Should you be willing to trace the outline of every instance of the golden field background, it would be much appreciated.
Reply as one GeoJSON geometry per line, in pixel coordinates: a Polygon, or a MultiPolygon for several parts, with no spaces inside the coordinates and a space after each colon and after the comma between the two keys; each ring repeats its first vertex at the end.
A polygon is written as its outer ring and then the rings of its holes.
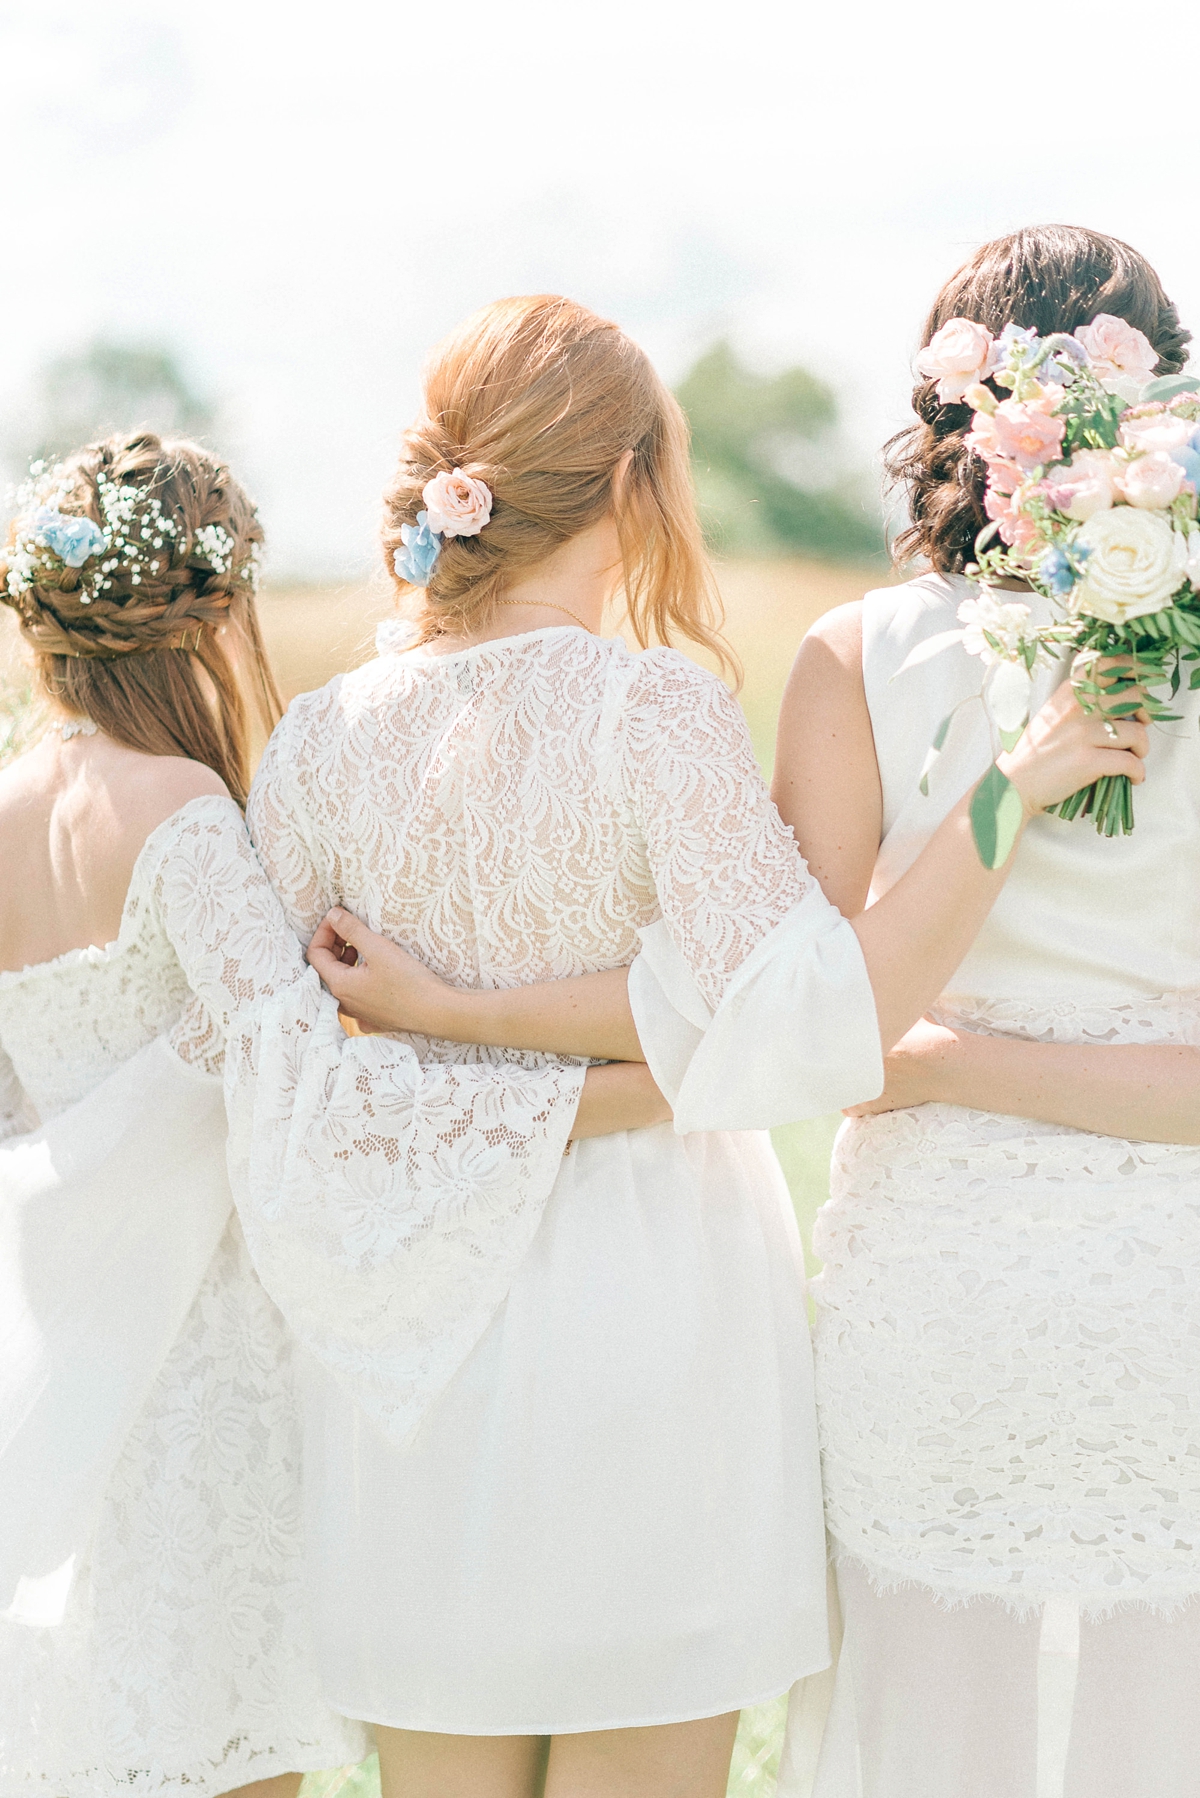
{"type": "MultiPolygon", "coordinates": [[[[798,559],[775,561],[729,561],[718,564],[718,578],[726,610],[726,633],[744,663],[745,679],[740,695],[762,765],[769,771],[776,716],[786,677],[799,643],[812,622],[827,609],[855,599],[887,579],[877,570],[798,559]]],[[[390,589],[366,582],[332,586],[267,586],[260,603],[264,631],[285,699],[320,685],[335,672],[359,665],[372,654],[375,625],[394,612],[390,589]]]]}

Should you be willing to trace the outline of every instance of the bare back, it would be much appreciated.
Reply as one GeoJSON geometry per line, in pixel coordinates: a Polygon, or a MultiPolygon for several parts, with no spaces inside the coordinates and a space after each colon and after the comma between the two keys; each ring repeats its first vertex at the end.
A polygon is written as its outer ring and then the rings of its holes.
{"type": "Polygon", "coordinates": [[[185,758],[149,755],[126,748],[99,734],[64,739],[52,728],[36,746],[0,774],[0,970],[16,970],[45,963],[73,950],[106,945],[116,939],[135,861],[149,833],[190,799],[227,790],[213,770],[185,758]]]}

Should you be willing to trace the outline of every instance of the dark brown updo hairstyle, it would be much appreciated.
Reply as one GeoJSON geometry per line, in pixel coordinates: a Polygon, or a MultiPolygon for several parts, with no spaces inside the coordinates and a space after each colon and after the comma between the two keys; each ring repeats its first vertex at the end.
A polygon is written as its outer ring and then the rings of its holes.
{"type": "Polygon", "coordinates": [[[613,324],[561,295],[537,295],[500,300],[471,316],[433,352],[424,377],[424,415],[404,434],[398,470],[384,497],[382,545],[387,572],[404,595],[411,590],[394,572],[402,526],[416,524],[424,487],[437,473],[459,471],[486,484],[493,497],[490,521],[476,536],[445,537],[417,619],[420,642],[473,628],[488,620],[508,585],[611,511],[615,513],[623,566],[617,573],[637,643],[669,642],[674,630],[711,651],[727,669],[736,661],[720,635],[721,607],[702,541],[692,484],[687,419],[644,352],[613,324]],[[627,451],[633,457],[619,493],[614,492],[614,471],[627,451]]]}
{"type": "MultiPolygon", "coordinates": [[[[943,286],[924,325],[922,348],[951,318],[967,318],[997,335],[1009,321],[1042,334],[1071,333],[1102,313],[1119,317],[1144,334],[1158,354],[1157,374],[1175,373],[1184,366],[1190,337],[1149,262],[1123,241],[1080,227],[1054,224],[1028,227],[982,246],[943,286]]],[[[963,448],[973,411],[965,403],[939,403],[935,381],[922,379],[914,386],[912,403],[918,422],[895,435],[884,448],[886,481],[905,499],[909,522],[893,541],[893,555],[898,564],[919,556],[940,573],[957,573],[974,561],[974,540],[987,521],[983,507],[986,467],[963,448]]],[[[1009,395],[990,384],[1000,400],[1009,395]]]]}
{"type": "Polygon", "coordinates": [[[254,601],[263,530],[249,496],[218,457],[191,442],[142,432],[83,447],[33,483],[32,503],[71,518],[88,519],[105,534],[105,545],[73,568],[37,538],[37,512],[16,521],[0,557],[0,598],[17,612],[23,638],[32,651],[36,683],[57,709],[92,721],[113,741],[144,753],[187,757],[215,770],[240,806],[245,804],[250,774],[250,698],[268,732],[283,710],[262,639],[254,601]]]}

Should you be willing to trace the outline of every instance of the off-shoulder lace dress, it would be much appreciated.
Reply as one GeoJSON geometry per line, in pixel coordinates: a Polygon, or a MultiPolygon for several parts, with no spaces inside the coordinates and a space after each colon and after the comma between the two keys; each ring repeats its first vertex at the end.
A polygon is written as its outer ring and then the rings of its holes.
{"type": "MultiPolygon", "coordinates": [[[[345,1712],[392,1725],[465,1733],[547,1733],[666,1722],[722,1712],[781,1689],[826,1658],[823,1549],[801,1261],[786,1190],[765,1138],[653,1129],[578,1143],[512,1230],[511,1169],[524,1152],[501,1115],[477,1119],[476,1146],[452,1176],[423,1122],[397,1150],[428,1210],[398,1214],[385,1158],[369,1160],[372,1132],[339,1121],[255,1171],[270,1136],[267,1117],[239,1118],[240,1086],[268,1107],[293,1079],[292,1022],[277,1030],[266,1008],[255,1079],[237,1074],[231,1024],[231,1128],[251,1245],[262,1275],[306,1343],[306,1476],[319,1648],[327,1695],[345,1712]],[[324,1195],[331,1155],[364,1156],[354,1204],[324,1195]]],[[[248,809],[256,849],[299,937],[338,901],[462,986],[501,986],[622,965],[635,957],[642,927],[666,929],[711,1006],[767,936],[802,913],[812,944],[843,928],[817,893],[762,787],[738,707],[718,682],[672,651],[644,654],[567,627],[493,642],[457,655],[390,654],[294,703],[269,745],[248,809]]],[[[878,1041],[869,987],[852,939],[806,1027],[826,1049],[819,1107],[877,1091],[878,1041]]],[[[440,1070],[449,1092],[486,1073],[524,1081],[555,1069],[551,1058],[414,1040],[427,1081],[440,1070]]]]}
{"type": "MultiPolygon", "coordinates": [[[[300,1494],[300,1433],[289,1336],[252,1270],[239,1225],[230,1221],[173,1349],[158,1374],[106,1488],[91,1543],[75,1575],[62,1620],[51,1628],[0,1618],[0,1791],[8,1798],[93,1798],[102,1793],[217,1793],[282,1771],[340,1765],[366,1752],[362,1732],[327,1707],[319,1690],[304,1588],[300,1494]]],[[[0,977],[0,1134],[8,1137],[65,1112],[162,1033],[179,1029],[179,1047],[194,1054],[204,1047],[181,1020],[192,997],[155,898],[155,887],[192,820],[218,806],[238,817],[229,802],[200,801],[155,830],[138,858],[117,941],[0,977]]]]}
{"type": "MultiPolygon", "coordinates": [[[[847,1123],[835,1150],[831,1201],[817,1220],[817,1378],[828,1519],[838,1565],[846,1633],[817,1798],[1017,1798],[1195,1798],[1200,1789],[1200,1148],[1129,1141],[937,1104],[847,1123]]],[[[939,1016],[971,1030],[1055,1043],[1200,1043],[1200,698],[1181,693],[1182,723],[1155,728],[1132,836],[1107,841],[1084,823],[1042,817],[1029,826],[1004,893],[941,1001],[939,1016]]],[[[916,643],[951,626],[967,582],[931,577],[866,598],[863,669],[883,780],[885,827],[875,891],[890,886],[994,754],[977,694],[981,666],[956,649],[897,674],[916,643]],[[940,721],[962,700],[925,799],[918,790],[922,759],[940,721]]]]}
{"type": "MultiPolygon", "coordinates": [[[[411,1046],[385,1037],[347,1039],[283,915],[231,800],[205,797],[185,806],[150,836],[137,862],[117,943],[0,978],[0,1025],[9,1129],[69,1117],[95,1099],[137,1110],[122,1073],[158,1048],[210,1080],[224,1066],[232,1188],[271,1290],[278,1294],[307,1353],[335,1371],[379,1429],[405,1434],[487,1323],[530,1239],[562,1159],[583,1078],[581,1067],[421,1066],[411,1046]]],[[[252,1269],[240,1223],[233,1221],[132,1427],[90,1526],[60,1622],[0,1619],[0,1791],[224,1790],[277,1772],[334,1765],[362,1757],[365,1733],[325,1704],[314,1659],[301,1520],[301,1442],[292,1336],[252,1269]]],[[[140,1303],[123,1270],[98,1259],[95,1280],[116,1305],[140,1303]]],[[[0,1171],[0,1193],[19,1228],[20,1150],[0,1171]]],[[[226,1162],[224,1127],[196,1150],[226,1162]]],[[[149,1174],[118,1142],[128,1182],[149,1174]]],[[[158,1237],[160,1256],[172,1256],[170,1226],[158,1237]]],[[[118,1384],[138,1369],[113,1366],[118,1384]]],[[[175,1120],[160,1119],[164,1147],[175,1120]]]]}

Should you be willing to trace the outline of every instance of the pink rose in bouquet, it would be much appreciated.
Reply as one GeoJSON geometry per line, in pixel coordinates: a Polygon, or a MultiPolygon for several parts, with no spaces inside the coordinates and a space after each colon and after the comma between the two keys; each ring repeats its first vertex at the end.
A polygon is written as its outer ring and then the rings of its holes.
{"type": "Polygon", "coordinates": [[[1097,512],[1112,507],[1116,497],[1116,465],[1108,451],[1084,449],[1076,452],[1071,462],[1051,469],[1042,485],[1047,502],[1052,508],[1079,522],[1084,522],[1097,512]]]}
{"type": "Polygon", "coordinates": [[[1193,421],[1173,415],[1161,407],[1154,411],[1135,416],[1127,416],[1122,419],[1119,434],[1122,445],[1130,449],[1142,451],[1161,451],[1169,454],[1175,450],[1187,447],[1196,427],[1193,421]]]}
{"type": "Polygon", "coordinates": [[[1130,506],[1149,510],[1166,509],[1179,494],[1184,480],[1184,469],[1167,454],[1161,451],[1154,451],[1131,460],[1117,478],[1117,486],[1130,506]]]}
{"type": "Polygon", "coordinates": [[[1073,334],[1088,355],[1092,370],[1098,380],[1106,386],[1116,383],[1140,388],[1153,377],[1158,356],[1146,336],[1121,318],[1100,313],[1087,325],[1081,327],[1073,334]]]}
{"type": "Polygon", "coordinates": [[[1018,502],[1016,494],[1000,491],[994,483],[990,483],[984,497],[984,510],[989,519],[995,523],[1001,537],[1012,549],[1025,550],[1037,546],[1038,530],[1034,521],[1018,502]]]}
{"type": "MultiPolygon", "coordinates": [[[[1013,463],[1027,472],[1054,460],[1060,451],[1065,429],[1065,420],[1053,415],[1051,408],[1059,403],[1060,391],[1043,389],[1037,396],[1026,400],[1009,399],[1001,403],[988,421],[995,448],[993,454],[1013,463]]],[[[977,452],[992,460],[985,449],[978,448],[977,452]]],[[[975,425],[986,415],[976,415],[975,425]]]]}
{"type": "Polygon", "coordinates": [[[983,326],[963,318],[954,318],[941,328],[916,358],[916,368],[926,379],[937,379],[937,398],[944,404],[960,401],[968,388],[988,375],[996,365],[996,352],[992,336],[983,326]]]}

